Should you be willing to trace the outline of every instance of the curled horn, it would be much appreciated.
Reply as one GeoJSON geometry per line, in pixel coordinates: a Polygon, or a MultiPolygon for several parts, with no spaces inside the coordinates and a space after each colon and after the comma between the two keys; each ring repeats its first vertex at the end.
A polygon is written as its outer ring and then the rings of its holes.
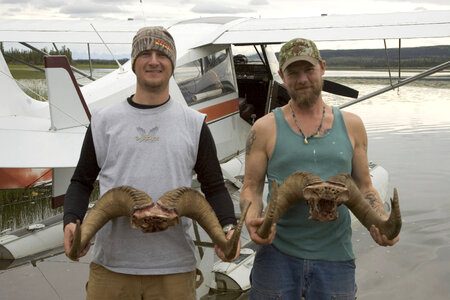
{"type": "Polygon", "coordinates": [[[276,223],[295,202],[299,200],[304,200],[303,190],[305,186],[311,183],[322,182],[321,178],[313,174],[302,171],[297,171],[285,179],[285,180],[279,187],[276,180],[273,181],[271,188],[271,195],[269,203],[265,211],[264,218],[265,218],[263,222],[257,230],[257,234],[262,238],[267,238],[269,234],[272,224],[276,223]]]}
{"type": "Polygon", "coordinates": [[[97,202],[94,207],[90,210],[81,225],[78,219],[77,224],[74,234],[72,245],[68,255],[72,260],[76,260],[82,251],[101,227],[102,227],[111,219],[121,216],[129,216],[131,211],[137,208],[148,207],[153,205],[153,200],[144,192],[129,186],[119,186],[121,187],[114,188],[105,193],[97,202]]]}
{"type": "Polygon", "coordinates": [[[266,208],[263,216],[264,220],[257,230],[257,234],[262,238],[267,238],[269,234],[272,224],[277,223],[279,218],[277,217],[278,215],[277,211],[278,207],[277,203],[278,199],[278,184],[276,178],[272,183],[271,187],[271,191],[270,200],[266,208]]]}
{"type": "Polygon", "coordinates": [[[230,240],[227,240],[226,236],[214,212],[209,204],[203,196],[197,191],[191,188],[183,187],[165,193],[158,201],[158,204],[168,209],[175,209],[179,216],[185,216],[197,221],[210,237],[214,244],[218,246],[224,253],[227,259],[231,259],[235,256],[244,220],[251,202],[245,201],[241,208],[241,216],[238,224],[230,240]]]}
{"type": "Polygon", "coordinates": [[[369,230],[370,230],[371,225],[375,225],[380,231],[383,234],[389,239],[393,239],[400,233],[402,222],[399,204],[398,193],[396,188],[394,188],[393,199],[391,199],[391,213],[388,219],[384,220],[370,205],[368,201],[364,197],[349,174],[339,174],[327,180],[331,182],[337,182],[345,184],[349,192],[349,200],[344,203],[352,212],[359,221],[369,230]]]}
{"type": "MultiPolygon", "coordinates": [[[[325,188],[332,194],[331,198],[336,198],[336,205],[345,204],[360,222],[368,229],[374,224],[387,238],[392,239],[398,235],[400,231],[402,223],[399,205],[397,189],[394,189],[394,196],[391,201],[392,211],[388,219],[384,220],[370,205],[358,188],[349,174],[340,174],[330,178],[327,182],[323,182],[319,177],[311,173],[300,171],[294,173],[285,179],[285,180],[280,186],[272,185],[272,193],[270,202],[266,209],[265,219],[262,225],[258,229],[257,234],[264,238],[268,236],[272,224],[277,222],[292,205],[297,201],[302,200],[306,200],[310,206],[315,205],[314,210],[312,207],[310,211],[313,215],[309,218],[316,219],[320,219],[321,215],[317,215],[318,208],[315,200],[320,200],[317,195],[313,190],[317,188],[325,188]],[[341,185],[341,187],[336,187],[336,185],[341,185]]],[[[326,219],[333,220],[333,216],[326,216],[326,219]]]]}

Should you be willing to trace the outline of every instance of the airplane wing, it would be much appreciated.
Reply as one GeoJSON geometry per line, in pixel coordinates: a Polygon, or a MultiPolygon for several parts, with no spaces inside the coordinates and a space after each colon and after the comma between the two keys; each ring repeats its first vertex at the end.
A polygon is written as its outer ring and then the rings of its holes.
{"type": "Polygon", "coordinates": [[[50,120],[23,116],[0,118],[0,129],[2,132],[1,136],[3,140],[0,152],[1,159],[0,162],[2,168],[35,168],[66,167],[73,166],[78,160],[82,143],[86,128],[81,127],[56,131],[50,131],[50,120]]]}
{"type": "Polygon", "coordinates": [[[123,21],[119,20],[101,21],[60,20],[28,20],[0,19],[0,41],[5,42],[49,43],[77,44],[78,43],[102,44],[102,40],[108,44],[130,44],[134,35],[138,29],[144,26],[160,25],[169,27],[171,23],[158,21],[153,22],[149,21],[123,21]],[[98,35],[96,31],[101,35],[102,39],[98,35]]]}
{"type": "Polygon", "coordinates": [[[282,43],[297,37],[307,38],[316,41],[337,41],[360,40],[425,38],[448,37],[450,30],[450,11],[423,11],[417,12],[357,15],[335,15],[299,18],[248,19],[238,23],[225,31],[213,40],[206,41],[206,43],[221,44],[267,44],[282,43]]]}
{"type": "Polygon", "coordinates": [[[40,43],[47,42],[72,44],[77,43],[89,43],[98,44],[103,42],[92,27],[92,24],[107,44],[129,44],[137,30],[144,26],[160,25],[169,28],[170,33],[175,33],[177,42],[180,38],[184,40],[188,38],[195,42],[191,43],[191,47],[198,47],[209,44],[271,44],[282,43],[296,37],[302,37],[311,39],[315,41],[337,41],[383,39],[400,39],[447,37],[450,30],[450,11],[420,11],[418,12],[406,12],[375,14],[343,15],[332,15],[312,17],[278,18],[266,18],[262,19],[231,17],[216,17],[187,20],[174,20],[170,21],[156,20],[128,20],[91,21],[71,20],[24,20],[0,19],[0,41],[7,42],[19,42],[40,43]],[[204,24],[217,25],[217,30],[207,33],[203,30],[204,24]]]}

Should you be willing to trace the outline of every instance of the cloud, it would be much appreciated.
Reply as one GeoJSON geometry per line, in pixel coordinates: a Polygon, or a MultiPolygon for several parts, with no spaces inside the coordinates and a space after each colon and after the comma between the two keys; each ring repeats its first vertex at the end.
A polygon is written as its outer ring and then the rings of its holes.
{"type": "Polygon", "coordinates": [[[206,14],[235,14],[244,13],[255,12],[255,10],[253,9],[230,5],[225,5],[214,3],[207,2],[203,2],[195,5],[191,10],[191,11],[195,13],[206,14]]]}
{"type": "Polygon", "coordinates": [[[260,6],[267,5],[269,4],[268,0],[252,0],[248,3],[251,5],[253,5],[260,6]]]}
{"type": "Polygon", "coordinates": [[[3,11],[10,11],[19,9],[24,15],[31,14],[41,14],[44,18],[56,14],[60,16],[64,15],[77,18],[84,17],[105,17],[105,14],[114,15],[128,14],[128,10],[121,7],[129,5],[130,1],[120,0],[32,0],[0,0],[0,3],[4,3],[7,5],[3,6],[3,11]]]}
{"type": "Polygon", "coordinates": [[[68,5],[61,7],[60,12],[65,14],[74,15],[95,15],[101,13],[116,13],[121,12],[123,11],[116,6],[112,5],[95,5],[95,6],[91,4],[92,5],[68,5]]]}
{"type": "Polygon", "coordinates": [[[67,4],[67,1],[59,0],[52,0],[44,1],[46,0],[42,0],[40,1],[35,1],[31,4],[32,3],[28,4],[33,7],[38,9],[47,10],[50,8],[58,8],[63,6],[67,4]]]}
{"type": "Polygon", "coordinates": [[[36,0],[32,1],[28,0],[0,0],[0,3],[7,4],[14,4],[15,7],[20,8],[30,7],[31,8],[39,7],[40,8],[44,7],[48,9],[53,7],[58,6],[58,7],[66,3],[67,3],[67,1],[59,0],[47,0],[49,1],[41,0],[36,0]]]}
{"type": "Polygon", "coordinates": [[[122,19],[130,17],[140,18],[143,14],[150,18],[190,18],[202,16],[211,16],[224,15],[276,17],[319,15],[323,13],[334,14],[353,14],[403,11],[450,9],[449,0],[396,0],[392,1],[386,0],[348,0],[344,6],[339,2],[328,0],[317,0],[312,2],[304,0],[227,0],[167,0],[163,1],[149,0],[142,0],[142,5],[136,0],[10,0],[0,0],[0,15],[5,17],[26,18],[65,18],[69,17],[76,18],[97,18],[101,19],[108,18],[122,19]]]}
{"type": "MultiPolygon", "coordinates": [[[[395,2],[404,2],[415,3],[419,3],[423,5],[427,5],[425,4],[432,5],[442,5],[449,6],[449,1],[447,0],[410,0],[404,1],[400,0],[395,2]]],[[[377,1],[387,1],[385,0],[374,0],[377,1]]]]}
{"type": "Polygon", "coordinates": [[[7,4],[20,4],[27,3],[30,1],[28,0],[0,0],[0,3],[7,4]]]}

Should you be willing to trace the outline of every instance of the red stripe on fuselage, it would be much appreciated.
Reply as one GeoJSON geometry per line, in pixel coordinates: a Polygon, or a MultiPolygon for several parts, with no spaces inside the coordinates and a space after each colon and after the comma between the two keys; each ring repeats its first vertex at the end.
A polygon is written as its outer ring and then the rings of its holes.
{"type": "Polygon", "coordinates": [[[231,114],[239,111],[239,105],[238,98],[230,100],[214,105],[201,109],[199,109],[199,111],[207,115],[206,122],[210,122],[224,117],[231,114]]]}

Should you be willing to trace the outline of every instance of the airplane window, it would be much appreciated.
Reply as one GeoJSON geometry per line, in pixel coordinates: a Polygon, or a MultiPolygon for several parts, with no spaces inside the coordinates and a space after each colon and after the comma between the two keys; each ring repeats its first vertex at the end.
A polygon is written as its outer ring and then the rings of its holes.
{"type": "Polygon", "coordinates": [[[189,105],[202,101],[222,96],[236,91],[233,74],[232,63],[229,51],[225,49],[184,65],[177,67],[174,73],[174,77],[184,97],[189,105]]]}

